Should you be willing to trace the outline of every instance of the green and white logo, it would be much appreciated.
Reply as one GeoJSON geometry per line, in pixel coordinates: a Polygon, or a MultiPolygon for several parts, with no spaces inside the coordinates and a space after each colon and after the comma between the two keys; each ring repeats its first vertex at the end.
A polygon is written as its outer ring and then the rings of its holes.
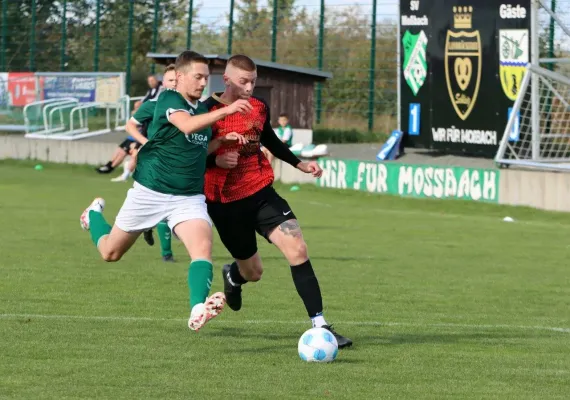
{"type": "Polygon", "coordinates": [[[403,71],[404,77],[408,85],[411,89],[414,95],[416,95],[424,83],[427,75],[427,70],[426,51],[428,40],[423,30],[418,34],[412,34],[407,30],[404,34],[402,40],[403,43],[404,57],[403,71]]]}

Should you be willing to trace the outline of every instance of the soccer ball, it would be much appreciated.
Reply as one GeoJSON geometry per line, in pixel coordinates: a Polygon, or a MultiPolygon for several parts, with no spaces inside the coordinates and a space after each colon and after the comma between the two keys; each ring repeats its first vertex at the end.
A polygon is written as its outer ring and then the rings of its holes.
{"type": "Polygon", "coordinates": [[[313,328],[306,331],[301,337],[298,344],[298,352],[301,359],[308,362],[330,362],[336,359],[338,351],[338,344],[336,339],[332,333],[323,328],[313,328]]]}

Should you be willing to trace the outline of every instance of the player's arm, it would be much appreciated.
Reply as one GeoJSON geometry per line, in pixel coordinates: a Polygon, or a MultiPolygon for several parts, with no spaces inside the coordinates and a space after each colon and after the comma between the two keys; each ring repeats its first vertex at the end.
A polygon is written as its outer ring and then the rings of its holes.
{"type": "Polygon", "coordinates": [[[269,110],[268,106],[266,105],[267,112],[263,130],[261,134],[261,144],[269,150],[274,156],[298,169],[303,172],[312,174],[315,177],[319,178],[323,173],[322,169],[315,161],[303,162],[296,156],[291,151],[288,146],[279,139],[271,126],[269,110]]]}
{"type": "MultiPolygon", "coordinates": [[[[224,145],[234,145],[239,144],[244,145],[248,143],[248,140],[244,136],[236,132],[232,132],[225,135],[226,136],[219,137],[210,141],[208,145],[208,154],[210,154],[217,150],[224,145]]],[[[215,154],[214,159],[215,161],[215,154]]],[[[208,165],[208,159],[207,162],[208,165]]]]}
{"type": "Polygon", "coordinates": [[[182,110],[171,109],[167,110],[168,121],[178,128],[182,133],[187,134],[199,131],[212,125],[216,122],[228,116],[238,112],[244,114],[252,110],[251,104],[246,100],[238,100],[230,105],[208,113],[192,116],[186,112],[176,112],[179,111],[186,111],[182,110]]]}
{"type": "Polygon", "coordinates": [[[145,143],[149,140],[141,134],[138,128],[138,126],[142,125],[140,122],[133,117],[131,117],[127,122],[125,128],[126,132],[142,145],[147,144],[145,143]]]}

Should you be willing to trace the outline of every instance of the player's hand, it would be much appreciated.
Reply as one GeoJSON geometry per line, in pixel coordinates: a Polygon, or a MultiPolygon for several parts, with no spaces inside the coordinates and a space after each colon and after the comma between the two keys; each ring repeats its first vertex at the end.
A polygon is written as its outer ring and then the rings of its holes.
{"type": "Polygon", "coordinates": [[[297,169],[298,169],[303,172],[312,174],[313,176],[314,177],[319,178],[321,177],[323,172],[322,168],[318,165],[318,163],[314,161],[309,161],[311,162],[302,162],[297,165],[297,169]]]}
{"type": "Polygon", "coordinates": [[[232,145],[239,144],[244,145],[248,143],[248,141],[246,137],[240,134],[235,132],[231,132],[220,138],[221,142],[221,144],[226,145],[232,145]]]}
{"type": "Polygon", "coordinates": [[[216,156],[216,165],[221,168],[227,169],[231,169],[237,166],[238,162],[239,155],[238,152],[229,152],[216,156]]]}
{"type": "Polygon", "coordinates": [[[252,105],[250,104],[248,100],[240,99],[234,102],[226,108],[228,115],[235,114],[233,113],[238,113],[245,114],[253,109],[252,105]]]}

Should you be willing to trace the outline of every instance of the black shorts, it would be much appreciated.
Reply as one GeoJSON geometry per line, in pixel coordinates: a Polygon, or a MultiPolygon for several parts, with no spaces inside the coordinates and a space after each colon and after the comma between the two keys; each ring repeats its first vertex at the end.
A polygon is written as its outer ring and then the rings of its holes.
{"type": "Polygon", "coordinates": [[[119,144],[119,147],[123,149],[127,154],[130,153],[131,149],[131,144],[135,143],[135,149],[137,149],[141,146],[140,143],[137,142],[128,138],[119,144]]]}
{"type": "Polygon", "coordinates": [[[277,193],[272,186],[267,186],[252,196],[236,201],[228,203],[213,202],[208,204],[208,212],[219,234],[221,240],[226,248],[235,259],[244,260],[253,256],[257,251],[256,232],[268,240],[269,234],[278,226],[284,222],[296,218],[286,200],[277,193]]]}

